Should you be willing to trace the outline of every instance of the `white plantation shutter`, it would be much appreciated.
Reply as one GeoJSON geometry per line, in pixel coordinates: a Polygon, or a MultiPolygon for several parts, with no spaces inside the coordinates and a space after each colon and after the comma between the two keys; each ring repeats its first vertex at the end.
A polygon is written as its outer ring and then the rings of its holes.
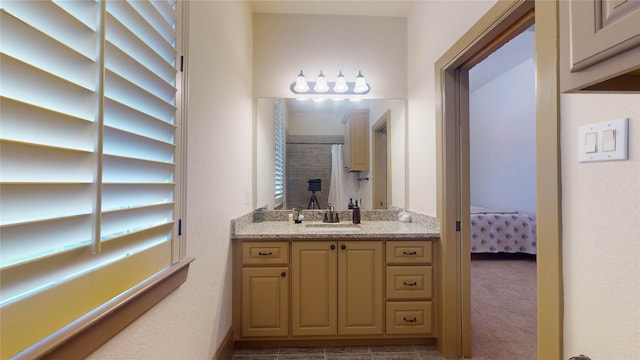
{"type": "Polygon", "coordinates": [[[275,148],[275,199],[278,200],[283,199],[284,195],[284,183],[285,175],[284,160],[285,152],[284,154],[285,138],[283,120],[282,100],[277,98],[274,102],[274,126],[275,132],[274,136],[275,148]]]}
{"type": "Polygon", "coordinates": [[[176,22],[176,1],[43,1],[3,1],[1,5],[0,72],[0,259],[1,357],[6,359],[169,265],[178,258],[171,251],[176,227],[176,22]]]}

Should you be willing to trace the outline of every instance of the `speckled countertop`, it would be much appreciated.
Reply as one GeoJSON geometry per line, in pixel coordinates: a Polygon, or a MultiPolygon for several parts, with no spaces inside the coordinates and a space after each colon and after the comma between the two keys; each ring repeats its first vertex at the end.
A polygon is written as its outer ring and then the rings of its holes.
{"type": "Polygon", "coordinates": [[[397,212],[382,213],[378,212],[372,212],[364,213],[365,217],[361,223],[356,225],[352,223],[350,218],[343,216],[344,222],[324,224],[317,216],[304,216],[311,219],[298,224],[284,220],[280,214],[272,212],[265,215],[267,221],[259,222],[251,222],[251,216],[244,216],[233,221],[231,228],[231,238],[244,240],[275,239],[309,240],[318,239],[390,239],[397,238],[410,239],[439,238],[439,222],[434,218],[412,213],[412,222],[406,223],[392,220],[397,216],[397,212]]]}
{"type": "Polygon", "coordinates": [[[404,223],[396,221],[374,221],[362,222],[357,225],[347,222],[336,224],[325,224],[321,222],[312,221],[299,224],[291,223],[284,221],[267,221],[260,223],[252,223],[237,230],[233,237],[237,239],[259,239],[263,238],[274,239],[355,239],[390,238],[436,238],[440,236],[436,230],[414,223],[404,223]]]}

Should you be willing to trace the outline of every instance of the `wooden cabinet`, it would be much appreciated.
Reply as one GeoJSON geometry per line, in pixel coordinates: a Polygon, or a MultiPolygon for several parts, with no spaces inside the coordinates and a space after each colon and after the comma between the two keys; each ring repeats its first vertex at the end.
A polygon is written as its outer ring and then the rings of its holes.
{"type": "Polygon", "coordinates": [[[289,242],[242,242],[242,250],[241,289],[242,293],[241,318],[241,335],[245,337],[266,336],[287,336],[289,332],[289,242]]]}
{"type": "Polygon", "coordinates": [[[432,245],[430,241],[387,241],[386,246],[386,334],[400,334],[429,335],[433,333],[432,305],[433,291],[432,245]]]}
{"type": "Polygon", "coordinates": [[[369,111],[367,110],[355,110],[347,114],[343,121],[345,126],[344,149],[343,153],[344,159],[344,165],[347,170],[352,171],[369,171],[369,111]]]}
{"type": "Polygon", "coordinates": [[[383,282],[383,243],[379,241],[356,241],[339,242],[338,273],[339,334],[349,334],[353,335],[366,334],[383,334],[383,305],[384,301],[383,282]]]}
{"type": "Polygon", "coordinates": [[[561,60],[561,87],[563,91],[589,90],[596,91],[640,91],[640,21],[640,2],[635,0],[572,0],[560,2],[561,60]]]}
{"type": "Polygon", "coordinates": [[[281,341],[294,343],[300,341],[385,340],[391,342],[434,337],[433,323],[434,273],[432,242],[428,240],[368,239],[274,240],[239,240],[234,243],[233,320],[234,340],[241,342],[281,341]]]}
{"type": "Polygon", "coordinates": [[[287,275],[289,269],[285,267],[265,268],[242,268],[242,290],[243,294],[242,311],[243,316],[242,331],[243,336],[288,336],[288,327],[289,289],[287,275]]]}
{"type": "Polygon", "coordinates": [[[382,335],[384,330],[383,305],[383,243],[379,241],[302,241],[292,243],[292,335],[382,335]]]}
{"type": "Polygon", "coordinates": [[[329,241],[301,241],[292,243],[292,335],[337,335],[337,243],[329,241]]]}

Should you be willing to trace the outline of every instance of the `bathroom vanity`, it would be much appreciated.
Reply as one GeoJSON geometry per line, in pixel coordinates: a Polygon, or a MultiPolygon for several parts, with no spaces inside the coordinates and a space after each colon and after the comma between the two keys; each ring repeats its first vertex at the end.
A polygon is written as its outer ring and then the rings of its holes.
{"type": "Polygon", "coordinates": [[[435,341],[434,316],[435,307],[434,278],[437,267],[434,254],[439,236],[437,228],[422,224],[393,221],[367,221],[366,213],[361,224],[307,221],[297,224],[286,221],[267,221],[259,223],[239,223],[232,226],[234,260],[233,319],[234,339],[238,345],[256,346],[271,345],[285,346],[336,344],[423,343],[427,340],[435,341]]]}

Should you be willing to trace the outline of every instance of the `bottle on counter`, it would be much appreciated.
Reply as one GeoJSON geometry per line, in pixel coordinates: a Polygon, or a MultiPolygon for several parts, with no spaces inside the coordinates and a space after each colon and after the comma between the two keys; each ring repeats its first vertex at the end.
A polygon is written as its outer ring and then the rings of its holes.
{"type": "Polygon", "coordinates": [[[360,224],[361,219],[360,214],[360,208],[358,204],[358,201],[356,200],[355,204],[353,207],[353,211],[352,216],[354,225],[355,224],[360,224]]]}
{"type": "Polygon", "coordinates": [[[353,199],[351,197],[348,205],[348,209],[353,209],[354,207],[353,199]]]}

